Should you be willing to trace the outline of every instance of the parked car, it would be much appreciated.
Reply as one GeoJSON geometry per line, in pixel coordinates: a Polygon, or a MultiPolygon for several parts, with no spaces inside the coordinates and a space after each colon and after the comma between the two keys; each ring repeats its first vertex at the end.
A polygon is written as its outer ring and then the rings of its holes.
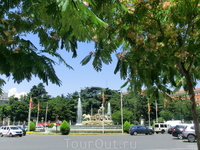
{"type": "Polygon", "coordinates": [[[131,135],[144,134],[149,135],[147,134],[152,135],[154,132],[154,130],[148,128],[148,127],[140,125],[133,125],[135,126],[131,126],[129,129],[129,134],[131,135]]]}
{"type": "Polygon", "coordinates": [[[166,132],[167,130],[168,132],[168,130],[171,126],[169,124],[161,123],[155,123],[154,126],[154,133],[155,131],[158,135],[158,133],[162,133],[162,134],[166,132]]]}
{"type": "Polygon", "coordinates": [[[183,139],[184,138],[182,132],[184,128],[188,126],[188,124],[178,124],[180,125],[176,125],[173,129],[172,132],[172,136],[175,137],[177,137],[179,139],[183,139]]]}
{"type": "Polygon", "coordinates": [[[4,126],[2,130],[2,136],[8,136],[12,137],[13,136],[17,136],[22,137],[23,133],[23,131],[19,128],[16,126],[4,126]]]}
{"type": "Polygon", "coordinates": [[[42,126],[37,126],[35,130],[36,131],[45,131],[45,128],[42,126]]]}
{"type": "Polygon", "coordinates": [[[27,135],[26,134],[26,131],[23,127],[19,126],[17,127],[20,128],[23,132],[23,136],[27,135]]]}
{"type": "Polygon", "coordinates": [[[172,130],[173,130],[175,126],[173,126],[168,129],[168,134],[172,134],[172,130]]]}
{"type": "Polygon", "coordinates": [[[4,127],[5,126],[1,126],[0,129],[0,137],[2,135],[2,131],[4,127]]]}
{"type": "Polygon", "coordinates": [[[184,138],[188,139],[189,142],[195,142],[196,138],[195,130],[194,125],[195,124],[191,124],[189,125],[183,129],[182,134],[184,138]]]}

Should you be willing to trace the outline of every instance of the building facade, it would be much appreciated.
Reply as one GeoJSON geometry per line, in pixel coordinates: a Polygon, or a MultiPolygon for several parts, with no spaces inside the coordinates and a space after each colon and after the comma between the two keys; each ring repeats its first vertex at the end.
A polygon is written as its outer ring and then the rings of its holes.
{"type": "Polygon", "coordinates": [[[8,104],[9,98],[8,97],[8,93],[2,93],[4,94],[0,95],[0,105],[3,104],[8,104]]]}
{"type": "MultiPolygon", "coordinates": [[[[197,88],[194,90],[195,94],[195,100],[198,106],[199,105],[200,107],[200,88],[197,88]]],[[[189,100],[189,96],[187,92],[183,90],[181,90],[179,91],[174,94],[170,95],[172,97],[177,97],[181,95],[185,95],[189,100]]]]}

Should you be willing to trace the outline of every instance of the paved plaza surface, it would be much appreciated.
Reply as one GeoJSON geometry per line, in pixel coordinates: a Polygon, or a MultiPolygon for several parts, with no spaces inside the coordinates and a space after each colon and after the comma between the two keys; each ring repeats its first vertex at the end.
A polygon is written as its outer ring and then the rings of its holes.
{"type": "Polygon", "coordinates": [[[186,140],[179,140],[175,138],[168,134],[164,134],[144,135],[131,136],[128,134],[119,134],[115,135],[28,135],[21,137],[0,137],[0,150],[197,150],[197,143],[191,143],[186,140]]]}

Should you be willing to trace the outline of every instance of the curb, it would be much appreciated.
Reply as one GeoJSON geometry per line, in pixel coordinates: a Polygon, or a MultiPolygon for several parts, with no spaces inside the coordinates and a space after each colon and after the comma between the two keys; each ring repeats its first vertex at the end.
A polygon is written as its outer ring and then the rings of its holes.
{"type": "MultiPolygon", "coordinates": [[[[70,133],[67,135],[106,135],[119,134],[128,134],[126,133],[70,133]]],[[[35,132],[27,132],[27,134],[31,134],[44,135],[63,135],[60,133],[49,133],[35,132]]]]}

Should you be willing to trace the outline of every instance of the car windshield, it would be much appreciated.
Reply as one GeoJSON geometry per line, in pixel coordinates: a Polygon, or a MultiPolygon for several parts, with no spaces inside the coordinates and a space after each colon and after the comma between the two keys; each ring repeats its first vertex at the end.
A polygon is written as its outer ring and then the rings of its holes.
{"type": "Polygon", "coordinates": [[[18,130],[20,128],[16,127],[10,127],[10,129],[14,130],[18,130]]]}

